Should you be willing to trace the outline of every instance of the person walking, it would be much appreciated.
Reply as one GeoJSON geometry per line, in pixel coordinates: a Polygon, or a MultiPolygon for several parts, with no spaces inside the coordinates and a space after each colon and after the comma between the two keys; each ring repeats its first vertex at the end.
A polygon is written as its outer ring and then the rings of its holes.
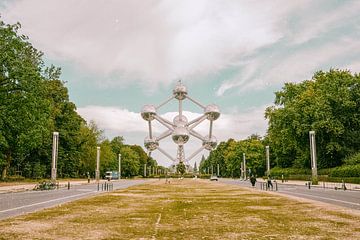
{"type": "Polygon", "coordinates": [[[271,180],[271,176],[269,174],[267,181],[268,188],[269,190],[271,186],[271,191],[273,189],[273,185],[271,180]]]}

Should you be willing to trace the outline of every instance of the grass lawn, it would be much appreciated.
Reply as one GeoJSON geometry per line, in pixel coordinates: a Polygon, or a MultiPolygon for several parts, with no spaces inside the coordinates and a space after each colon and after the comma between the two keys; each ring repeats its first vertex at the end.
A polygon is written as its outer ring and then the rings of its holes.
{"type": "Polygon", "coordinates": [[[324,205],[316,205],[287,198],[274,194],[270,194],[240,187],[201,180],[183,179],[185,180],[174,180],[169,184],[165,184],[165,180],[158,181],[108,193],[34,213],[6,220],[0,222],[0,239],[360,239],[360,215],[350,213],[324,205]]]}

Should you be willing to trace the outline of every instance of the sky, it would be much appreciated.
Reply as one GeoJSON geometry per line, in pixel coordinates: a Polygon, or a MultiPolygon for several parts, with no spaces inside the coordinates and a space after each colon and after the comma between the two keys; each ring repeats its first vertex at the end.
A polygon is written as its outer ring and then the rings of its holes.
{"type": "MultiPolygon", "coordinates": [[[[43,52],[45,63],[62,67],[62,80],[66,82],[71,101],[76,104],[78,113],[88,121],[93,120],[103,130],[106,137],[123,136],[127,144],[143,145],[144,138],[148,135],[148,125],[140,116],[141,107],[146,104],[158,105],[172,95],[172,90],[179,79],[187,86],[189,95],[204,105],[217,104],[221,110],[221,117],[214,122],[214,134],[219,142],[232,138],[237,140],[246,138],[252,134],[265,135],[267,127],[264,110],[274,102],[275,92],[280,90],[285,82],[299,82],[311,78],[317,70],[327,71],[331,68],[348,69],[353,73],[360,72],[360,1],[325,0],[309,1],[297,1],[195,0],[101,0],[0,0],[1,19],[10,24],[20,22],[22,26],[21,32],[27,35],[34,47],[43,52]]],[[[176,102],[174,101],[159,110],[159,114],[171,121],[177,114],[176,102]]],[[[203,110],[185,100],[184,105],[185,114],[189,120],[201,115],[203,110]]],[[[185,146],[185,155],[189,156],[202,145],[200,140],[191,138],[185,146]]],[[[160,142],[161,147],[175,157],[176,147],[170,137],[160,142]]],[[[151,155],[162,165],[167,166],[173,163],[157,151],[151,155]]],[[[206,121],[194,129],[205,135],[208,131],[210,122],[206,121]]],[[[154,123],[154,133],[157,137],[165,129],[159,124],[154,123]]],[[[202,154],[209,155],[205,149],[189,163],[200,162],[202,154]]]]}

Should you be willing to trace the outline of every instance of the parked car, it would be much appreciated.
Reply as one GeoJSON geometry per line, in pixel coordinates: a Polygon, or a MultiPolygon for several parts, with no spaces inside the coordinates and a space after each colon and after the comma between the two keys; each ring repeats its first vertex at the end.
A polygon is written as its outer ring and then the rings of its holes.
{"type": "Polygon", "coordinates": [[[218,177],[214,175],[210,177],[210,181],[218,181],[218,177]]]}

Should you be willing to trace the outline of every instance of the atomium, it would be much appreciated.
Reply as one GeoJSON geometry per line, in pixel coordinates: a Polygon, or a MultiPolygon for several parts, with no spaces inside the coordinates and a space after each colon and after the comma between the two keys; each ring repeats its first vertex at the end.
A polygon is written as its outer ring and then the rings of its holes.
{"type": "Polygon", "coordinates": [[[158,148],[159,144],[159,143],[156,139],[152,139],[148,137],[146,137],[144,141],[144,146],[145,146],[147,150],[152,151],[156,150],[158,148]]]}
{"type": "Polygon", "coordinates": [[[203,146],[206,150],[210,150],[214,149],[217,145],[217,140],[215,136],[212,136],[211,138],[208,136],[206,136],[205,139],[202,144],[203,144],[203,146]]]}
{"type": "Polygon", "coordinates": [[[212,134],[213,126],[213,121],[217,120],[220,116],[220,111],[218,106],[214,104],[210,104],[206,106],[203,105],[189,96],[186,86],[179,81],[173,89],[173,95],[168,99],[159,105],[157,106],[149,104],[143,106],[141,113],[143,119],[148,122],[149,132],[149,136],[145,137],[144,144],[150,155],[152,151],[158,150],[170,159],[175,163],[188,162],[204,149],[209,150],[213,150],[217,145],[217,138],[212,134]],[[158,109],[175,99],[178,101],[178,115],[171,121],[168,120],[157,114],[158,109]],[[203,115],[190,121],[183,114],[183,110],[182,105],[184,100],[188,100],[190,101],[202,109],[203,115]],[[168,137],[171,136],[172,139],[177,146],[177,156],[174,158],[160,147],[160,141],[168,137]],[[201,147],[185,159],[184,146],[189,140],[191,135],[201,141],[201,147]],[[153,136],[152,125],[153,120],[158,121],[161,125],[165,126],[168,130],[157,136],[153,136]],[[194,129],[205,120],[209,120],[209,135],[203,136],[194,129]]]}
{"type": "Polygon", "coordinates": [[[147,121],[151,121],[154,120],[154,119],[156,115],[156,107],[153,105],[144,105],[141,111],[141,115],[143,119],[147,121]]]}

